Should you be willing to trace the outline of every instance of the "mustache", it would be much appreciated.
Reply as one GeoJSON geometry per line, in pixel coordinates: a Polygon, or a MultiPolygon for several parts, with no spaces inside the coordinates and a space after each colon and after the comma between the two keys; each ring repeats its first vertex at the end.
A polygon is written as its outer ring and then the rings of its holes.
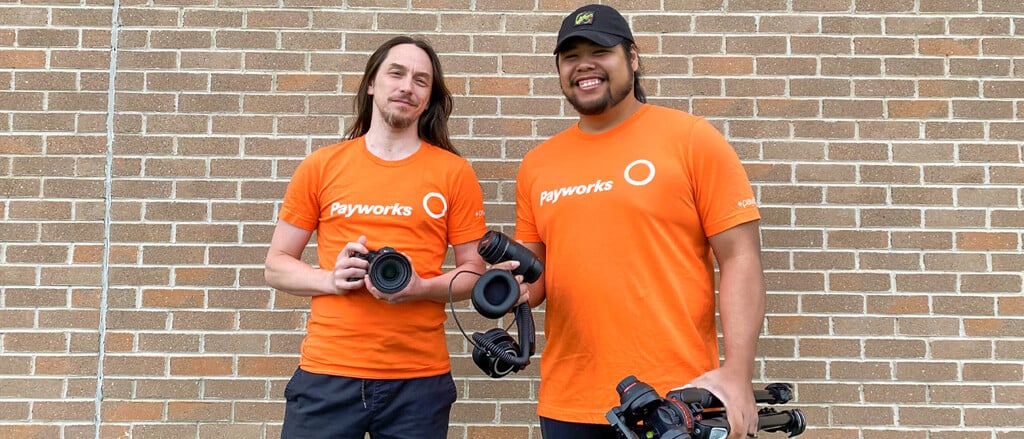
{"type": "Polygon", "coordinates": [[[416,105],[418,103],[413,94],[409,92],[398,91],[387,100],[394,102],[403,102],[412,104],[416,105]]]}

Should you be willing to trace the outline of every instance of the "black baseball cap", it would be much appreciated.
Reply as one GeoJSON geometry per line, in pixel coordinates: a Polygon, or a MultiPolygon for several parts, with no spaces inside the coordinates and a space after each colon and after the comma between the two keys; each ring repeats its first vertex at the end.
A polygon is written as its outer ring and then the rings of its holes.
{"type": "Polygon", "coordinates": [[[622,15],[614,8],[604,5],[593,4],[581,7],[564,18],[558,36],[554,53],[556,54],[565,48],[565,42],[571,38],[578,37],[587,39],[601,46],[608,47],[616,46],[624,41],[635,42],[628,24],[622,15]]]}

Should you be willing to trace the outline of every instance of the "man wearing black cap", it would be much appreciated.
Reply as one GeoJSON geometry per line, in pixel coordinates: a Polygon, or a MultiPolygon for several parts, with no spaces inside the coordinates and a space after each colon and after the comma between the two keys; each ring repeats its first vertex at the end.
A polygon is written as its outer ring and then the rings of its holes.
{"type": "Polygon", "coordinates": [[[629,25],[619,12],[605,5],[586,5],[569,14],[562,23],[554,51],[562,92],[579,115],[578,123],[534,148],[524,157],[517,179],[517,238],[545,260],[544,277],[528,287],[532,307],[546,301],[545,330],[547,342],[541,357],[541,384],[538,408],[544,438],[616,438],[604,414],[620,404],[615,384],[630,374],[654,387],[659,395],[686,384],[707,389],[723,400],[731,426],[730,438],[756,437],[758,417],[751,389],[755,349],[764,315],[765,295],[759,243],[759,214],[753,192],[739,159],[724,137],[704,119],[673,109],[648,104],[641,86],[639,54],[629,25]],[[720,268],[719,299],[725,361],[720,364],[716,320],[714,261],[720,268]]]}

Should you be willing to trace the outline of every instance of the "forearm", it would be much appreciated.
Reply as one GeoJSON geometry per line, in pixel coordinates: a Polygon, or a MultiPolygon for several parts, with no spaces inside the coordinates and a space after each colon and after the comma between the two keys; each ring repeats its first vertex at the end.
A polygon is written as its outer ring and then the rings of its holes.
{"type": "Polygon", "coordinates": [[[441,275],[428,279],[423,279],[424,292],[419,296],[426,300],[442,303],[447,303],[450,299],[457,302],[468,299],[476,282],[479,278],[478,274],[483,274],[485,268],[482,262],[470,261],[461,264],[441,275]],[[451,296],[449,296],[449,285],[451,285],[451,296]]]}
{"type": "Polygon", "coordinates": [[[330,283],[331,271],[315,268],[304,262],[287,255],[282,254],[267,258],[265,269],[265,278],[269,286],[287,293],[298,296],[314,296],[330,294],[337,294],[337,291],[329,290],[330,283]]]}
{"type": "Polygon", "coordinates": [[[743,373],[748,379],[752,377],[757,342],[761,331],[765,310],[765,289],[758,255],[744,256],[749,260],[732,261],[738,269],[724,270],[721,278],[719,291],[721,324],[724,341],[725,357],[724,367],[743,373]]]}
{"type": "Polygon", "coordinates": [[[544,276],[542,275],[535,283],[528,284],[529,298],[529,303],[531,308],[535,308],[541,305],[546,299],[544,276]]]}

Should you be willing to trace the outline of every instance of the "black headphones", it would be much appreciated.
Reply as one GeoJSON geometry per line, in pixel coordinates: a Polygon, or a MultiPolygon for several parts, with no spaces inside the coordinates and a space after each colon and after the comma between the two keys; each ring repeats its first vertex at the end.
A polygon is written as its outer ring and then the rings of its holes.
{"type": "MultiPolygon", "coordinates": [[[[517,372],[530,364],[530,358],[535,352],[535,330],[531,310],[528,303],[524,303],[514,308],[515,321],[522,346],[514,340],[504,328],[493,328],[484,333],[476,332],[471,335],[474,346],[472,356],[474,362],[480,369],[493,378],[500,378],[511,372],[517,372]]],[[[481,284],[490,285],[502,285],[498,288],[513,288],[508,296],[513,304],[518,297],[518,284],[509,272],[504,270],[489,270],[475,285],[472,298],[474,306],[480,314],[495,320],[506,314],[510,308],[506,307],[499,315],[489,314],[485,309],[495,310],[499,308],[489,303],[482,308],[478,304],[481,296],[486,296],[483,292],[488,287],[480,287],[481,284]]]]}
{"type": "Polygon", "coordinates": [[[522,275],[525,282],[530,283],[538,280],[543,271],[543,265],[530,250],[499,232],[489,231],[479,240],[478,251],[485,261],[492,264],[510,260],[520,261],[520,266],[511,271],[496,269],[487,270],[473,286],[471,301],[478,314],[491,319],[499,319],[510,311],[514,312],[520,343],[516,342],[504,328],[493,328],[484,333],[474,332],[469,339],[474,346],[472,357],[476,365],[489,376],[498,378],[523,369],[530,363],[530,358],[535,352],[535,327],[530,307],[527,302],[513,308],[519,297],[519,284],[513,275],[522,275]]]}

